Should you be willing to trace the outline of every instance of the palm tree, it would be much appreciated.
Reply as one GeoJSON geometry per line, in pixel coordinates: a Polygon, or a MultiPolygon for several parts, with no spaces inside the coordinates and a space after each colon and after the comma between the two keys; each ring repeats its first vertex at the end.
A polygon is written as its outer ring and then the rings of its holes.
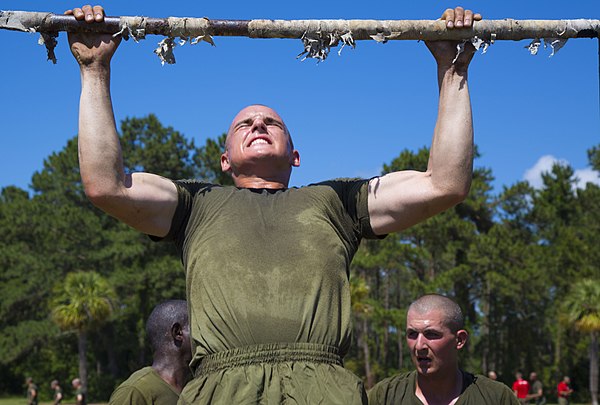
{"type": "Polygon", "coordinates": [[[590,347],[590,391],[593,405],[598,405],[598,380],[599,354],[598,339],[600,332],[600,282],[597,280],[587,279],[583,279],[574,284],[564,302],[564,313],[569,323],[574,325],[577,330],[585,333],[589,333],[591,338],[590,347]]]}
{"type": "Polygon", "coordinates": [[[92,271],[81,271],[67,274],[65,280],[55,286],[53,299],[51,301],[51,308],[52,318],[62,330],[75,331],[78,337],[79,374],[84,390],[87,389],[87,361],[86,357],[87,347],[87,333],[105,322],[112,315],[115,293],[108,281],[97,273],[92,271]]]}
{"type": "Polygon", "coordinates": [[[373,373],[371,367],[370,350],[368,342],[368,320],[373,311],[372,306],[368,303],[369,287],[363,277],[358,276],[351,278],[350,286],[352,309],[357,325],[357,342],[363,353],[364,361],[364,369],[366,380],[366,387],[371,388],[375,382],[373,373]]]}

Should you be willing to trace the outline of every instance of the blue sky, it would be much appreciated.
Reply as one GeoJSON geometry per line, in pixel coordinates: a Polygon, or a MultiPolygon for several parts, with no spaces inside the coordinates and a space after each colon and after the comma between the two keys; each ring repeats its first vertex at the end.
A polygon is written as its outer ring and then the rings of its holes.
{"type": "MultiPolygon", "coordinates": [[[[429,145],[437,111],[437,88],[434,62],[423,43],[412,41],[393,41],[383,44],[362,40],[355,49],[344,49],[340,57],[335,49],[324,63],[296,60],[302,49],[300,40],[269,40],[215,37],[216,48],[204,43],[176,48],[177,65],[162,66],[152,51],[161,38],[151,35],[143,42],[123,41],[113,62],[112,90],[116,119],[155,113],[164,125],[172,126],[201,145],[208,136],[214,138],[225,131],[236,112],[245,105],[258,103],[270,105],[283,115],[301,155],[301,166],[292,174],[292,186],[337,177],[370,177],[379,173],[383,164],[391,161],[405,148],[413,150],[429,145]]],[[[598,182],[598,174],[589,171],[586,150],[600,143],[598,40],[575,39],[550,59],[548,49],[532,57],[524,48],[528,42],[498,41],[484,55],[478,54],[472,64],[469,78],[473,107],[476,141],[482,156],[475,164],[493,169],[495,191],[525,178],[535,182],[540,172],[556,160],[573,165],[580,177],[598,182]]],[[[66,141],[77,133],[78,100],[80,87],[78,67],[69,52],[65,33],[60,36],[57,51],[58,65],[46,61],[44,48],[37,45],[37,35],[0,30],[4,50],[2,68],[0,188],[13,184],[26,189],[34,172],[42,168],[45,157],[64,148],[66,141]]],[[[457,3],[403,1],[353,2],[306,0],[302,2],[266,1],[243,2],[121,1],[104,1],[108,15],[180,16],[237,19],[271,18],[276,19],[360,18],[371,19],[433,19],[457,3]]],[[[600,2],[596,0],[563,2],[505,0],[501,2],[462,2],[463,6],[477,10],[490,19],[562,19],[583,18],[600,19],[600,2]]],[[[60,0],[53,1],[2,0],[1,10],[17,10],[61,12],[77,4],[60,0]]]]}

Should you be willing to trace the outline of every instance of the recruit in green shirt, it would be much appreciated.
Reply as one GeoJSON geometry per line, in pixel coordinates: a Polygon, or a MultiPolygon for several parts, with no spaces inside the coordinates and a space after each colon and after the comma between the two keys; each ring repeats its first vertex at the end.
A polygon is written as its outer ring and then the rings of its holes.
{"type": "MultiPolygon", "coordinates": [[[[455,405],[520,405],[516,397],[509,387],[501,383],[480,375],[475,375],[462,371],[463,377],[463,391],[455,405]]],[[[416,386],[417,370],[409,373],[397,375],[384,380],[376,384],[368,393],[369,401],[369,405],[424,405],[415,394],[416,386]]]]}
{"type": "Polygon", "coordinates": [[[190,310],[190,328],[195,350],[192,367],[196,366],[204,355],[257,344],[304,342],[324,344],[339,348],[342,358],[349,348],[351,331],[351,311],[349,285],[349,266],[362,237],[376,238],[371,229],[367,205],[368,180],[336,180],[298,188],[270,190],[227,187],[191,181],[178,181],[179,203],[167,239],[174,239],[181,252],[186,271],[188,303],[190,310]]]}
{"type": "Polygon", "coordinates": [[[299,188],[269,189],[248,189],[189,181],[175,181],[179,195],[179,201],[167,239],[174,240],[181,253],[186,273],[186,287],[190,317],[190,328],[194,351],[191,367],[196,370],[205,356],[251,347],[269,351],[273,344],[292,344],[285,355],[290,364],[268,365],[257,359],[251,367],[233,369],[208,377],[197,378],[183,390],[179,400],[194,403],[279,403],[285,398],[295,398],[296,403],[361,403],[366,397],[362,383],[356,376],[339,366],[320,364],[318,368],[308,363],[295,364],[295,352],[304,349],[293,344],[312,344],[334,349],[341,358],[347,353],[351,340],[351,310],[349,280],[350,263],[363,237],[376,238],[371,228],[368,212],[368,180],[343,179],[324,182],[299,188]]]}
{"type": "Polygon", "coordinates": [[[141,405],[145,404],[168,405],[176,405],[179,397],[177,391],[169,384],[165,382],[153,368],[149,366],[136,371],[113,392],[109,401],[109,405],[141,405]]]}

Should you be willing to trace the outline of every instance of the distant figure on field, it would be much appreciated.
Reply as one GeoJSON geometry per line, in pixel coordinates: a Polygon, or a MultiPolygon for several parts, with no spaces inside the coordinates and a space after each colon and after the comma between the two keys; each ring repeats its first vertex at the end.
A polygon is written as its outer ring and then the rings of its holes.
{"type": "Polygon", "coordinates": [[[495,381],[497,380],[497,375],[495,371],[492,370],[488,372],[488,378],[495,381]]]}
{"type": "Polygon", "coordinates": [[[86,396],[80,379],[76,378],[72,380],[72,385],[75,391],[75,395],[76,405],[85,405],[87,404],[86,400],[86,396]]]}
{"type": "Polygon", "coordinates": [[[53,380],[50,385],[50,386],[53,391],[53,405],[58,405],[62,403],[63,395],[62,389],[60,385],[59,384],[58,380],[53,380]]]}
{"type": "Polygon", "coordinates": [[[529,377],[530,387],[530,391],[528,397],[530,400],[534,400],[535,405],[542,405],[546,404],[546,400],[543,391],[543,386],[541,382],[538,378],[536,372],[531,372],[529,377]]]}
{"type": "Polygon", "coordinates": [[[27,389],[27,397],[28,405],[37,405],[38,403],[38,388],[31,377],[27,377],[26,379],[27,389]]]}
{"type": "Polygon", "coordinates": [[[570,386],[571,381],[569,376],[564,376],[562,381],[558,384],[557,388],[558,402],[559,405],[566,405],[570,404],[570,397],[574,391],[570,386]]]}
{"type": "Polygon", "coordinates": [[[176,405],[183,387],[191,377],[191,372],[189,366],[192,356],[188,317],[187,302],[182,300],[170,300],[156,306],[148,318],[146,325],[146,331],[153,354],[153,361],[152,366],[145,367],[135,372],[112,393],[109,404],[113,405],[136,404],[176,405]]]}
{"type": "Polygon", "coordinates": [[[512,385],[512,389],[515,395],[519,400],[521,404],[528,404],[529,385],[528,381],[523,378],[523,373],[519,371],[514,374],[516,379],[512,385]]]}
{"type": "Polygon", "coordinates": [[[468,342],[468,333],[464,328],[464,319],[461,309],[453,300],[440,295],[433,294],[423,296],[411,304],[407,313],[406,340],[416,371],[391,377],[376,384],[369,393],[369,405],[451,405],[455,404],[470,405],[493,405],[518,404],[518,401],[507,386],[480,375],[476,376],[460,369],[458,365],[458,353],[468,342]]]}

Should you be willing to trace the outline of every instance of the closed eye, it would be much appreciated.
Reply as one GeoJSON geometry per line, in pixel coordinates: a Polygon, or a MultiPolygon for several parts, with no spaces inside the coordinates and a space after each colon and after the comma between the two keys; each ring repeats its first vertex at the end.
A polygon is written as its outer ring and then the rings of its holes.
{"type": "Polygon", "coordinates": [[[283,128],[283,123],[275,119],[271,118],[266,118],[265,120],[265,124],[280,127],[278,128],[283,128]]]}
{"type": "Polygon", "coordinates": [[[442,334],[436,331],[426,331],[424,334],[425,337],[430,340],[433,340],[442,338],[442,334]]]}

